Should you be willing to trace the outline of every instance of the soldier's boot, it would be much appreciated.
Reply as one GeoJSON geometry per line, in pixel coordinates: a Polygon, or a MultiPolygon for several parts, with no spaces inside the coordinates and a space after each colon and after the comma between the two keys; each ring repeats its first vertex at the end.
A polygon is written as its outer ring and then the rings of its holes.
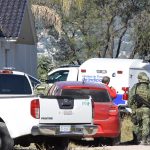
{"type": "Polygon", "coordinates": [[[140,145],[148,145],[147,138],[148,137],[142,137],[142,142],[141,140],[140,145]]]}
{"type": "Polygon", "coordinates": [[[149,146],[150,144],[150,134],[147,139],[147,142],[149,146]]]}
{"type": "Polygon", "coordinates": [[[140,136],[138,136],[134,131],[133,134],[133,138],[132,143],[136,145],[139,144],[140,140],[140,136]]]}

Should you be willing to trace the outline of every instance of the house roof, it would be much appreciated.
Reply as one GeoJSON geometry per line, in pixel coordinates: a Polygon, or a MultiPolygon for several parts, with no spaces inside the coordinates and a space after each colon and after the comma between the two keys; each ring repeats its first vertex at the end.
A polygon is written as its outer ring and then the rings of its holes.
{"type": "Polygon", "coordinates": [[[13,38],[17,38],[19,35],[20,30],[23,17],[24,14],[27,1],[28,0],[0,0],[0,32],[1,30],[0,35],[0,37],[4,37],[8,38],[12,37],[13,38]]]}

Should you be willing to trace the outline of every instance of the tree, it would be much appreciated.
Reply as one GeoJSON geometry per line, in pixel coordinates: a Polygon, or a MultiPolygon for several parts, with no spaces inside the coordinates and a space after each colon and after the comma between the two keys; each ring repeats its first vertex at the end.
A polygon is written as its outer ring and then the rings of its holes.
{"type": "Polygon", "coordinates": [[[48,69],[53,67],[51,65],[50,67],[51,61],[50,59],[49,61],[49,58],[45,56],[41,56],[43,57],[40,57],[39,56],[37,69],[38,79],[42,80],[41,79],[45,78],[46,80],[47,76],[47,74],[50,70],[48,69]]]}
{"type": "Polygon", "coordinates": [[[134,58],[134,55],[138,53],[140,57],[140,58],[144,58],[144,56],[146,56],[150,54],[150,23],[149,25],[150,19],[150,13],[148,11],[144,10],[143,12],[138,15],[134,19],[135,23],[134,21],[135,26],[134,31],[134,35],[133,37],[135,42],[135,46],[130,56],[130,58],[134,58]]]}
{"type": "MultiPolygon", "coordinates": [[[[120,53],[122,50],[126,36],[129,36],[127,43],[128,42],[132,43],[133,48],[129,46],[128,51],[132,52],[132,58],[137,54],[147,55],[146,54],[149,48],[148,47],[148,32],[150,27],[148,25],[143,29],[142,19],[138,16],[142,15],[143,11],[146,10],[148,15],[148,0],[93,0],[95,1],[87,0],[74,0],[70,1],[66,0],[39,0],[34,2],[42,9],[36,11],[42,13],[34,13],[35,17],[40,20],[44,30],[46,29],[48,34],[52,38],[48,38],[50,42],[46,42],[48,48],[49,54],[52,53],[53,62],[58,65],[64,63],[69,63],[82,62],[91,57],[105,57],[118,58],[120,53]],[[142,51],[140,50],[142,46],[142,51]]],[[[149,15],[146,17],[149,18],[149,15]]],[[[39,23],[36,24],[39,25],[39,23]]]]}

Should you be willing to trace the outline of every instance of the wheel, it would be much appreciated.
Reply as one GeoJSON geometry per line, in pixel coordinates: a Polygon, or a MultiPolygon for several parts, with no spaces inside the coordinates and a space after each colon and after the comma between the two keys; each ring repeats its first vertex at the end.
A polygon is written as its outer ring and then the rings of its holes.
{"type": "Polygon", "coordinates": [[[104,138],[100,137],[96,137],[98,138],[94,138],[94,146],[98,147],[101,146],[105,145],[104,140],[104,138]]]}
{"type": "Polygon", "coordinates": [[[114,146],[115,145],[119,145],[120,144],[121,136],[119,135],[118,137],[112,138],[109,139],[109,145],[114,146]]]}
{"type": "Polygon", "coordinates": [[[0,149],[3,150],[13,150],[14,141],[13,140],[10,136],[7,128],[5,124],[6,123],[0,122],[0,149]]]}

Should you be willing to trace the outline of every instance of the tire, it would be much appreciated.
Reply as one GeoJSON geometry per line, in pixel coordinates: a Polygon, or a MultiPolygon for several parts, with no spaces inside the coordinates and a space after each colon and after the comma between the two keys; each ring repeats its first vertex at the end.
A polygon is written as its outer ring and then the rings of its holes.
{"type": "Polygon", "coordinates": [[[105,139],[102,137],[96,137],[98,138],[94,138],[94,146],[97,147],[101,146],[106,145],[105,143],[105,139]]]}
{"type": "Polygon", "coordinates": [[[105,137],[104,139],[104,137],[96,138],[94,140],[94,144],[96,147],[99,146],[104,146],[105,145],[110,146],[119,145],[120,143],[120,134],[118,137],[112,138],[105,137]]]}
{"type": "Polygon", "coordinates": [[[6,123],[0,122],[0,149],[3,150],[13,150],[14,142],[12,138],[11,138],[7,128],[5,124],[6,123]]]}
{"type": "Polygon", "coordinates": [[[112,138],[109,139],[109,145],[112,146],[119,145],[121,140],[121,136],[119,135],[118,137],[112,138]]]}

